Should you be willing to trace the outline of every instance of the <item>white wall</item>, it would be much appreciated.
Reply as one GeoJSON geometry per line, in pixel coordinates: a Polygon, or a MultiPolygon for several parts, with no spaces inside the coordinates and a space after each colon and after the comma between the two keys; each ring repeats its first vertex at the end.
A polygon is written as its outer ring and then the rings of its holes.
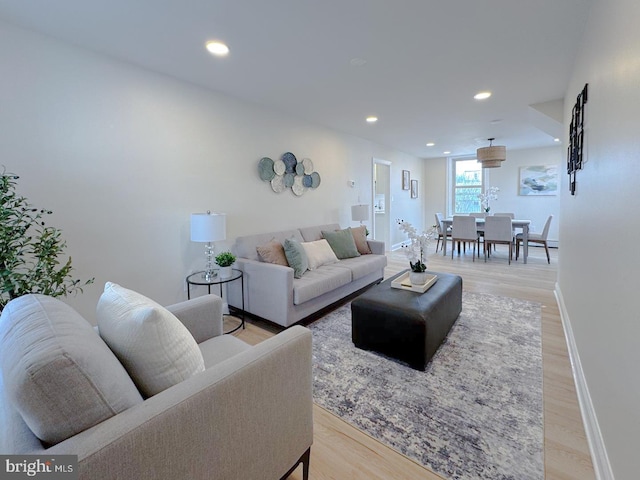
{"type": "MultiPolygon", "coordinates": [[[[97,282],[80,295],[67,300],[92,322],[97,301],[105,281],[115,281],[166,304],[185,299],[184,277],[204,264],[203,246],[189,241],[189,214],[209,210],[228,213],[228,245],[237,235],[333,222],[351,226],[350,206],[371,199],[372,156],[392,162],[392,176],[404,168],[418,170],[422,160],[358,138],[344,135],[75,47],[0,23],[0,164],[20,176],[18,191],[36,205],[54,210],[50,223],[62,229],[79,278],[95,277],[97,282]],[[320,187],[296,198],[291,191],[276,195],[257,175],[257,163],[262,156],[277,158],[285,151],[311,158],[322,179],[320,187]],[[356,188],[348,187],[348,180],[356,180],[356,188]]],[[[422,218],[419,201],[406,205],[399,201],[399,208],[419,211],[418,218],[422,218]]]]}
{"type": "MultiPolygon", "coordinates": [[[[498,200],[491,201],[491,212],[514,212],[517,218],[532,219],[531,230],[541,232],[548,215],[554,215],[548,238],[554,243],[558,241],[558,231],[560,207],[560,192],[555,196],[519,196],[518,192],[520,168],[524,166],[543,165],[558,165],[560,178],[564,173],[564,149],[558,145],[553,147],[519,150],[507,150],[507,160],[498,168],[484,170],[488,176],[488,185],[499,187],[498,200]]],[[[447,201],[447,158],[425,160],[423,174],[426,179],[426,191],[424,204],[425,220],[429,226],[435,221],[434,216],[435,212],[441,212],[446,215],[452,215],[446,209],[447,201]]]]}
{"type": "Polygon", "coordinates": [[[554,196],[518,196],[520,172],[520,167],[539,165],[557,165],[559,177],[563,177],[565,172],[564,148],[557,146],[552,147],[520,150],[507,150],[507,160],[498,168],[486,169],[488,176],[488,185],[499,187],[498,200],[491,202],[491,212],[514,212],[517,218],[531,219],[530,230],[536,232],[541,232],[545,222],[549,215],[554,215],[550,228],[548,239],[555,244],[558,240],[558,226],[560,222],[559,215],[561,192],[554,196]]]}
{"type": "Polygon", "coordinates": [[[577,192],[573,197],[568,194],[565,180],[561,202],[560,234],[563,246],[559,263],[558,287],[575,339],[588,390],[615,476],[619,480],[637,478],[640,465],[637,442],[640,435],[640,385],[637,372],[640,364],[640,314],[638,308],[637,276],[640,271],[640,260],[635,243],[640,234],[638,179],[640,175],[640,119],[638,115],[640,104],[640,31],[637,24],[640,17],[640,3],[635,0],[595,0],[581,52],[576,61],[565,99],[565,122],[569,118],[575,99],[586,83],[590,85],[585,120],[585,166],[577,175],[577,192]]]}

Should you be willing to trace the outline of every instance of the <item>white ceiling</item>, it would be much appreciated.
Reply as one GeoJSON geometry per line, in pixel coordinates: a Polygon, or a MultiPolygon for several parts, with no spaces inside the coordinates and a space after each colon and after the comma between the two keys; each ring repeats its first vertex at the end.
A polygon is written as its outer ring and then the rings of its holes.
{"type": "Polygon", "coordinates": [[[529,106],[563,98],[592,0],[55,0],[0,0],[0,19],[242,99],[254,102],[290,115],[380,143],[420,157],[441,157],[446,149],[453,155],[474,154],[477,147],[486,145],[489,136],[509,150],[554,145],[553,137],[536,127],[529,106]],[[214,58],[204,50],[205,41],[219,38],[227,43],[232,51],[226,59],[214,58]],[[492,90],[493,96],[482,103],[472,98],[479,90],[492,90]],[[368,114],[380,117],[376,125],[364,122],[368,114]],[[366,61],[361,65],[352,65],[354,58],[366,61]],[[430,141],[437,143],[433,148],[424,145],[430,141]]]}

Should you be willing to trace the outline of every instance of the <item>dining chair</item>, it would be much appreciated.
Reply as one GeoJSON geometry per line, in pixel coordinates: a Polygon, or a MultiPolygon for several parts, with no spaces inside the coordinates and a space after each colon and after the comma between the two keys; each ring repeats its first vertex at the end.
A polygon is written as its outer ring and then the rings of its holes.
{"type": "Polygon", "coordinates": [[[494,250],[496,244],[504,244],[509,246],[509,263],[510,265],[513,254],[513,234],[512,219],[505,215],[501,216],[488,216],[485,218],[484,237],[484,260],[487,261],[487,253],[490,253],[491,245],[494,245],[494,250]]]}
{"type": "Polygon", "coordinates": [[[507,216],[511,218],[512,220],[515,219],[515,215],[516,214],[508,212],[510,213],[493,213],[493,216],[507,216]]]}
{"type": "MultiPolygon", "coordinates": [[[[515,219],[515,214],[510,212],[503,212],[501,213],[494,213],[493,216],[507,216],[511,218],[512,220],[515,219]]],[[[513,231],[513,235],[512,235],[515,242],[515,228],[513,231]]],[[[495,244],[494,246],[494,251],[495,249],[495,244]]]]}
{"type": "Polygon", "coordinates": [[[443,213],[436,213],[435,215],[436,225],[438,236],[436,248],[436,253],[439,249],[440,241],[442,240],[444,248],[444,242],[448,241],[446,239],[451,237],[451,227],[449,227],[444,231],[442,222],[443,218],[443,213]]]}
{"type": "Polygon", "coordinates": [[[460,242],[468,242],[473,243],[473,262],[475,259],[476,245],[477,247],[479,256],[479,237],[476,225],[476,219],[472,216],[453,216],[451,236],[452,244],[452,257],[453,259],[454,245],[457,240],[458,244],[458,254],[460,254],[460,242]]]}
{"type": "MultiPolygon", "coordinates": [[[[528,233],[528,243],[536,243],[541,244],[544,246],[548,262],[550,265],[550,257],[547,240],[548,235],[551,221],[554,215],[550,215],[547,219],[543,228],[542,233],[528,233]]],[[[516,234],[516,260],[518,260],[520,243],[523,243],[523,238],[522,233],[516,234]]]]}

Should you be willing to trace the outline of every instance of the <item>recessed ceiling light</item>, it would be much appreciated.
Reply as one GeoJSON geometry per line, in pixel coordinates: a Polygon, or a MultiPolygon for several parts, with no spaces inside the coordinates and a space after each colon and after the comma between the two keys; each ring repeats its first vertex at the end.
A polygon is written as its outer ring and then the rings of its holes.
{"type": "Polygon", "coordinates": [[[206,43],[206,49],[212,54],[218,56],[225,56],[229,53],[229,49],[227,45],[219,41],[210,41],[206,43]]]}
{"type": "Polygon", "coordinates": [[[364,59],[360,58],[354,58],[350,60],[350,65],[356,67],[361,67],[367,63],[368,62],[364,59]]]}
{"type": "Polygon", "coordinates": [[[560,142],[560,139],[558,138],[554,138],[554,142],[560,142]]]}
{"type": "Polygon", "coordinates": [[[431,147],[435,145],[435,144],[434,142],[430,142],[426,144],[426,146],[431,147]]]}
{"type": "Polygon", "coordinates": [[[367,122],[370,123],[374,123],[378,121],[378,117],[374,116],[368,116],[366,119],[367,122]]]}
{"type": "Polygon", "coordinates": [[[443,153],[444,155],[448,155],[451,154],[451,151],[444,151],[443,153]]]}
{"type": "Polygon", "coordinates": [[[488,98],[492,95],[491,92],[487,91],[482,91],[484,92],[480,92],[475,95],[474,94],[474,99],[479,100],[483,100],[488,98]]]}

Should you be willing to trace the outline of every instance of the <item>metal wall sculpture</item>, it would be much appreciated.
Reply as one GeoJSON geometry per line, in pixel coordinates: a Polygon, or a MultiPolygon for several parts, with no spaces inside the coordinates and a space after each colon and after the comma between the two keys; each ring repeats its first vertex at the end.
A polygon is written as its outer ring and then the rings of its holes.
{"type": "Polygon", "coordinates": [[[259,161],[258,168],[259,175],[262,180],[270,182],[272,190],[278,194],[290,188],[295,195],[299,196],[306,192],[309,188],[317,188],[320,184],[320,175],[314,171],[313,162],[308,157],[298,161],[293,153],[287,152],[282,155],[280,159],[275,161],[268,157],[264,157],[259,161]]]}
{"type": "Polygon", "coordinates": [[[572,111],[572,117],[570,125],[568,153],[567,154],[567,172],[569,176],[569,187],[571,195],[575,195],[576,187],[576,172],[583,167],[584,124],[584,117],[585,105],[588,99],[588,84],[585,84],[584,88],[578,96],[572,111]]]}

